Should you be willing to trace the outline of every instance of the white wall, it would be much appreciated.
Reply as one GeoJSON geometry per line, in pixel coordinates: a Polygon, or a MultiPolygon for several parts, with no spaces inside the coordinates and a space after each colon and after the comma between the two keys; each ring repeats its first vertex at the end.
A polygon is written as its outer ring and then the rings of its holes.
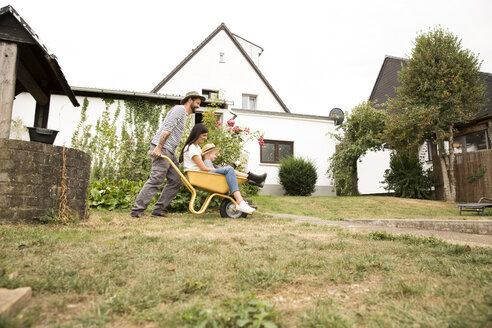
{"type": "Polygon", "coordinates": [[[383,150],[376,152],[370,151],[358,161],[358,186],[360,194],[384,193],[389,192],[383,188],[385,186],[382,182],[384,178],[384,171],[389,168],[391,150],[383,150]]]}
{"type": "Polygon", "coordinates": [[[259,58],[261,54],[262,50],[261,48],[239,37],[236,37],[236,39],[255,64],[255,65],[259,67],[259,58]]]}
{"type": "Polygon", "coordinates": [[[220,98],[234,101],[234,107],[238,108],[242,107],[242,94],[250,94],[257,95],[257,110],[280,112],[285,112],[261,79],[229,37],[224,31],[221,31],[211,40],[175,75],[157,92],[161,94],[185,95],[187,91],[194,90],[199,92],[203,89],[219,90],[224,92],[220,98]],[[219,55],[222,51],[225,55],[225,63],[219,63],[219,55]]]}
{"type": "MultiPolygon", "coordinates": [[[[264,139],[278,140],[283,141],[290,141],[294,142],[294,156],[301,156],[313,160],[317,168],[318,179],[316,184],[318,189],[317,195],[334,195],[332,184],[326,173],[329,165],[328,159],[332,156],[335,151],[335,145],[334,140],[327,134],[335,131],[334,121],[330,120],[308,118],[285,114],[281,116],[277,115],[270,115],[263,113],[247,113],[241,112],[236,119],[236,123],[240,126],[246,126],[253,130],[258,130],[264,132],[264,139]]],[[[279,185],[278,174],[279,164],[268,164],[260,163],[260,147],[257,141],[253,140],[246,144],[245,150],[249,152],[248,170],[257,173],[268,172],[266,184],[279,185]]]]}
{"type": "MultiPolygon", "coordinates": [[[[80,121],[83,101],[85,97],[76,97],[81,106],[79,107],[74,107],[67,96],[51,95],[50,109],[47,128],[59,131],[55,140],[54,145],[71,147],[71,139],[80,121]]],[[[13,109],[12,119],[16,120],[20,118],[25,126],[33,126],[34,122],[35,105],[35,101],[29,93],[21,93],[15,98],[13,109]]],[[[105,109],[105,102],[100,98],[88,97],[89,102],[89,106],[86,113],[87,119],[87,123],[94,127],[98,118],[100,118],[102,113],[105,109]]],[[[124,102],[120,100],[121,110],[117,126],[120,127],[124,113],[124,102]]],[[[113,114],[114,114],[118,105],[117,101],[110,107],[113,114]]],[[[28,134],[26,131],[22,139],[29,140],[28,134]]]]}

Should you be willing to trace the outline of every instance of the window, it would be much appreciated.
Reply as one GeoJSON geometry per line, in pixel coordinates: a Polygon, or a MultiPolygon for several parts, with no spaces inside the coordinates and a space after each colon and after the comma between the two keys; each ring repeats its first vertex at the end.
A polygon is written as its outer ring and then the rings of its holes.
{"type": "Polygon", "coordinates": [[[488,143],[487,132],[486,130],[479,131],[454,138],[453,144],[454,152],[458,154],[461,153],[471,152],[488,149],[491,147],[488,143]]]}
{"type": "Polygon", "coordinates": [[[210,99],[218,99],[219,92],[217,91],[219,90],[202,89],[202,94],[207,100],[210,99]]]}
{"type": "MultiPolygon", "coordinates": [[[[197,111],[194,116],[194,122],[195,124],[202,123],[203,121],[203,113],[197,111]]],[[[222,114],[220,113],[215,113],[216,118],[217,122],[223,123],[222,122],[222,114]]]]}
{"type": "Polygon", "coordinates": [[[257,96],[255,95],[243,94],[242,97],[242,108],[245,109],[251,109],[255,110],[256,109],[257,101],[257,96]]]}
{"type": "Polygon", "coordinates": [[[222,52],[220,53],[219,54],[219,62],[221,63],[225,63],[224,53],[222,52]]]}
{"type": "Polygon", "coordinates": [[[432,157],[432,144],[429,140],[427,143],[427,156],[426,161],[431,162],[432,162],[433,158],[432,157]]]}
{"type": "Polygon", "coordinates": [[[194,116],[194,123],[197,124],[202,122],[203,118],[203,114],[200,112],[196,112],[194,116]]]}
{"type": "Polygon", "coordinates": [[[260,163],[279,163],[282,158],[293,155],[293,142],[285,141],[268,140],[264,140],[264,145],[260,147],[260,163]]]}

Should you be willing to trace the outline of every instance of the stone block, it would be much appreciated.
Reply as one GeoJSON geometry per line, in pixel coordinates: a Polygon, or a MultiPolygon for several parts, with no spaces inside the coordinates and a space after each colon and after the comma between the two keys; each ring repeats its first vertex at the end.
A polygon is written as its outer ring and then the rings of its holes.
{"type": "Polygon", "coordinates": [[[16,221],[14,219],[16,214],[15,209],[8,207],[0,207],[0,222],[7,223],[12,223],[16,221]]]}
{"type": "Polygon", "coordinates": [[[10,289],[0,288],[0,315],[4,315],[3,314],[12,316],[17,314],[22,308],[26,306],[30,299],[32,294],[31,287],[22,287],[24,288],[10,289]]]}
{"type": "Polygon", "coordinates": [[[0,172],[0,182],[10,182],[10,178],[8,173],[6,172],[0,172]]]}
{"type": "Polygon", "coordinates": [[[7,172],[12,171],[15,167],[15,166],[14,162],[8,159],[0,159],[0,172],[7,172]]]}

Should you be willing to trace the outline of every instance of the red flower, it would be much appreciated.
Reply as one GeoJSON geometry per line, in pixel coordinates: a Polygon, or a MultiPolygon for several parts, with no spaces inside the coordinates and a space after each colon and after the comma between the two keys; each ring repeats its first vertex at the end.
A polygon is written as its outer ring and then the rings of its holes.
{"type": "Polygon", "coordinates": [[[236,122],[232,119],[231,119],[227,121],[227,124],[232,127],[234,127],[235,123],[236,122]]]}
{"type": "Polygon", "coordinates": [[[260,146],[263,146],[264,144],[264,142],[262,138],[259,138],[257,139],[260,146]]]}

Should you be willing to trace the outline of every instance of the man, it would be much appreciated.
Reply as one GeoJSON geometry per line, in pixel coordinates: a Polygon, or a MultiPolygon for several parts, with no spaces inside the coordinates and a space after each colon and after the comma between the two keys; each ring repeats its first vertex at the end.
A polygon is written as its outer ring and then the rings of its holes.
{"type": "Polygon", "coordinates": [[[152,211],[152,216],[159,216],[163,217],[167,216],[167,207],[177,194],[181,185],[181,180],[179,175],[166,159],[161,158],[160,155],[163,154],[170,158],[179,167],[177,158],[175,156],[175,150],[181,140],[185,127],[187,116],[195,113],[196,109],[200,107],[201,103],[206,99],[197,92],[191,91],[182,99],[181,104],[173,107],[166,116],[161,127],[154,137],[151,143],[149,153],[152,157],[152,164],[150,176],[137,197],[134,206],[131,211],[130,216],[136,218],[140,218],[153,197],[163,183],[165,178],[167,178],[167,183],[152,211]]]}

